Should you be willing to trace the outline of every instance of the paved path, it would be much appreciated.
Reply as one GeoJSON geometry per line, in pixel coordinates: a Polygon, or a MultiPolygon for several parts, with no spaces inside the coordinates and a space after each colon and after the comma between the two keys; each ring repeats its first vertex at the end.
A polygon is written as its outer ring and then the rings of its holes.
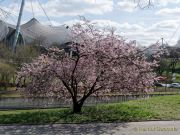
{"type": "Polygon", "coordinates": [[[141,122],[123,123],[99,124],[63,124],[45,125],[41,125],[35,126],[37,125],[17,126],[0,126],[0,135],[102,135],[100,134],[107,135],[180,135],[180,121],[152,121],[150,122],[141,122]]]}

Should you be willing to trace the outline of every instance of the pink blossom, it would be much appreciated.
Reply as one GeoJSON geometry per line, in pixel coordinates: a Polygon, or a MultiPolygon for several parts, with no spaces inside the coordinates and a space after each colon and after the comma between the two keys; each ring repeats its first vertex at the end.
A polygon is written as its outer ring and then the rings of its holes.
{"type": "MultiPolygon", "coordinates": [[[[119,35],[115,35],[114,30],[110,30],[104,31],[97,29],[94,24],[92,24],[88,21],[84,21],[84,23],[74,25],[71,29],[73,34],[72,39],[72,43],[69,45],[74,52],[74,56],[66,55],[64,51],[57,48],[52,48],[48,49],[48,53],[40,56],[31,63],[23,65],[21,69],[18,73],[18,79],[26,78],[28,83],[24,93],[29,96],[35,96],[39,97],[44,96],[51,96],[73,101],[74,112],[79,112],[85,100],[90,96],[104,95],[109,92],[125,94],[129,94],[141,92],[146,92],[150,89],[153,84],[156,74],[152,71],[157,65],[157,61],[155,60],[151,62],[146,60],[145,51],[138,47],[132,42],[129,43],[124,41],[119,35]]],[[[156,50],[153,57],[159,58],[162,52],[157,45],[152,45],[156,50]]]]}

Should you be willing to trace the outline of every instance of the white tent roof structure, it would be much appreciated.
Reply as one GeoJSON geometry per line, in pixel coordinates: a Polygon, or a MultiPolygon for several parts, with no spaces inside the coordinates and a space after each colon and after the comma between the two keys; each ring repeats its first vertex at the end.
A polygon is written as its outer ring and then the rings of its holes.
{"type": "Polygon", "coordinates": [[[6,23],[2,21],[0,21],[0,41],[1,41],[5,38],[9,31],[8,27],[6,23]]]}
{"type": "MultiPolygon", "coordinates": [[[[22,25],[21,24],[20,33],[21,35],[23,39],[22,39],[25,44],[30,44],[37,40],[42,43],[43,46],[49,46],[53,44],[61,45],[69,42],[72,41],[71,37],[71,33],[69,29],[65,26],[64,25],[56,27],[54,27],[46,25],[41,24],[37,19],[34,18],[32,19],[26,23],[22,25]]],[[[15,26],[4,22],[2,21],[0,21],[0,41],[5,40],[5,39],[8,40],[7,36],[11,35],[15,35],[14,34],[10,34],[14,31],[15,31],[15,26]]]]}

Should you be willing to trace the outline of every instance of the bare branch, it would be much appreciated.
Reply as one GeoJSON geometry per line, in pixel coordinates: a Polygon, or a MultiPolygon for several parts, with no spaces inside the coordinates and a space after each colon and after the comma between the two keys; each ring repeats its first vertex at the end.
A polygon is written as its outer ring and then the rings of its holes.
{"type": "Polygon", "coordinates": [[[134,3],[137,3],[137,7],[141,8],[142,9],[149,8],[154,6],[154,0],[134,0],[134,3]]]}

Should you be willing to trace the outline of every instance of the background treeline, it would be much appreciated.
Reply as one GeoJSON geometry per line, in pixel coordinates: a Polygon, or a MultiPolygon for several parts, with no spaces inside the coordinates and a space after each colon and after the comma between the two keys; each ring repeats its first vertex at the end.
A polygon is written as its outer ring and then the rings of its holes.
{"type": "Polygon", "coordinates": [[[17,47],[16,52],[15,54],[12,53],[12,49],[3,44],[0,44],[0,89],[7,89],[7,87],[11,87],[15,86],[16,74],[16,72],[23,62],[24,63],[31,62],[32,59],[36,57],[40,54],[40,51],[38,47],[32,45],[20,46],[17,47]]]}
{"type": "Polygon", "coordinates": [[[164,76],[168,78],[167,82],[168,81],[171,81],[172,79],[173,73],[176,73],[176,82],[180,82],[180,48],[178,47],[171,47],[170,46],[166,47],[166,48],[168,52],[168,54],[164,55],[160,58],[159,66],[156,70],[156,73],[160,76],[164,76]]]}

